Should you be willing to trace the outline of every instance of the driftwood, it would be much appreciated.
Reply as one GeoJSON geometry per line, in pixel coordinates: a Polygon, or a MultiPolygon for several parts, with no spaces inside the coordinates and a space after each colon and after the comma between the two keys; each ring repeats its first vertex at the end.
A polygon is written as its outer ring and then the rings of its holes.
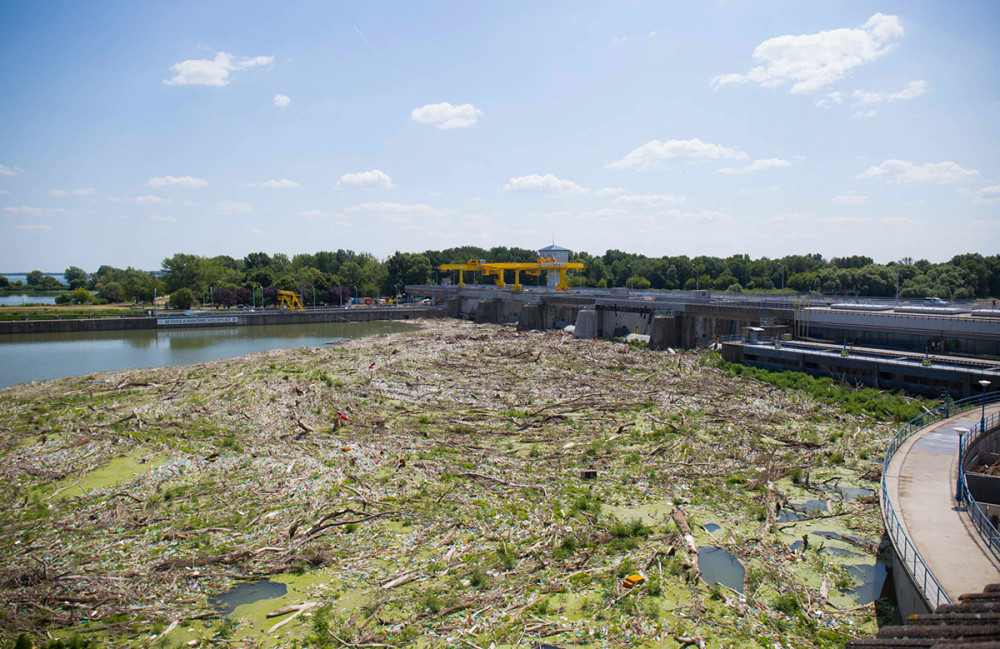
{"type": "Polygon", "coordinates": [[[692,580],[697,580],[701,577],[701,572],[698,566],[698,549],[695,541],[693,532],[689,524],[685,513],[679,508],[675,508],[671,513],[671,517],[681,533],[686,554],[684,565],[687,570],[689,575],[692,580]]]}

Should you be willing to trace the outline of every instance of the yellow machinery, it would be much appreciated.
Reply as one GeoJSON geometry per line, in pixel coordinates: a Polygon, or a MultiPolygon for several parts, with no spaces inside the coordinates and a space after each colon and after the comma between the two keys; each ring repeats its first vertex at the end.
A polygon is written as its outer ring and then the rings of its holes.
{"type": "Polygon", "coordinates": [[[576,262],[559,262],[551,258],[539,258],[537,262],[522,262],[494,263],[483,260],[470,260],[463,264],[444,264],[438,267],[440,271],[459,270],[459,288],[465,288],[464,277],[465,272],[481,272],[487,277],[492,277],[495,284],[500,288],[507,288],[504,279],[504,270],[513,270],[515,274],[515,282],[510,288],[515,291],[523,291],[523,286],[520,282],[520,272],[524,271],[528,276],[537,277],[542,270],[559,272],[559,280],[555,289],[565,292],[569,287],[566,277],[567,270],[574,269],[584,270],[584,264],[576,262]]]}
{"type": "Polygon", "coordinates": [[[298,294],[290,291],[279,290],[277,294],[278,299],[279,309],[300,310],[304,310],[303,304],[298,294]]]}

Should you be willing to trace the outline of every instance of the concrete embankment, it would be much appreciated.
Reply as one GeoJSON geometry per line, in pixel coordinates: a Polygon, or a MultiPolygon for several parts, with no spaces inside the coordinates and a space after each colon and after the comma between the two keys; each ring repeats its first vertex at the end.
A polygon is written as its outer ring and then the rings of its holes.
{"type": "Polygon", "coordinates": [[[437,307],[390,307],[384,308],[330,309],[298,312],[286,311],[260,312],[210,313],[192,315],[162,314],[157,317],[100,318],[69,320],[31,320],[0,322],[0,334],[26,334],[155,329],[181,329],[226,326],[286,325],[334,322],[363,322],[446,317],[445,309],[437,307]]]}

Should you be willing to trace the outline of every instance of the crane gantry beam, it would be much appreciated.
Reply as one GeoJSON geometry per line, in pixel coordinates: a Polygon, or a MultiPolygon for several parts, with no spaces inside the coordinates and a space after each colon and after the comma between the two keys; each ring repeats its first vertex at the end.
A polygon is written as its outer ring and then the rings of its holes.
{"type": "Polygon", "coordinates": [[[494,278],[494,283],[500,288],[506,288],[503,272],[507,270],[513,270],[515,274],[515,282],[510,288],[515,291],[523,290],[519,276],[522,271],[531,276],[537,276],[542,270],[559,272],[559,280],[555,289],[565,292],[569,288],[566,278],[566,271],[573,269],[585,269],[584,264],[577,262],[560,262],[550,258],[539,258],[537,262],[487,262],[483,260],[469,260],[465,263],[457,264],[443,264],[439,266],[439,271],[459,270],[459,288],[465,288],[464,272],[482,272],[485,276],[494,278]]]}

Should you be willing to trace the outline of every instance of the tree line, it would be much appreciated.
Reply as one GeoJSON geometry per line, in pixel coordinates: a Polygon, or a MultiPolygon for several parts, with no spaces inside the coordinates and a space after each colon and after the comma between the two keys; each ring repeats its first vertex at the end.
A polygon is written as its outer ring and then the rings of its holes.
{"type": "MultiPolygon", "coordinates": [[[[353,297],[393,297],[404,292],[405,284],[429,284],[449,276],[436,270],[442,264],[464,262],[472,258],[498,262],[536,262],[538,251],[521,248],[465,246],[417,253],[397,252],[383,261],[368,253],[345,250],[289,255],[254,252],[240,259],[224,255],[209,257],[179,253],[163,260],[159,273],[103,265],[91,274],[73,265],[65,270],[66,285],[35,270],[28,274],[25,285],[0,276],[0,289],[53,290],[70,289],[62,301],[149,302],[157,295],[171,295],[171,305],[183,309],[201,303],[224,307],[255,304],[275,305],[279,289],[298,292],[306,304],[338,305],[347,303],[353,297]]],[[[610,249],[600,256],[582,252],[570,255],[570,260],[585,264],[584,272],[571,276],[571,284],[598,288],[630,286],[636,289],[743,291],[766,292],[787,289],[797,292],[880,297],[967,299],[1000,296],[1000,255],[961,254],[942,264],[908,258],[878,265],[868,256],[834,257],[828,260],[819,254],[791,255],[774,259],[735,255],[725,258],[705,256],[674,256],[652,257],[610,249]]],[[[509,270],[505,282],[513,283],[513,273],[509,270]]],[[[544,273],[537,281],[545,283],[544,273]]]]}

